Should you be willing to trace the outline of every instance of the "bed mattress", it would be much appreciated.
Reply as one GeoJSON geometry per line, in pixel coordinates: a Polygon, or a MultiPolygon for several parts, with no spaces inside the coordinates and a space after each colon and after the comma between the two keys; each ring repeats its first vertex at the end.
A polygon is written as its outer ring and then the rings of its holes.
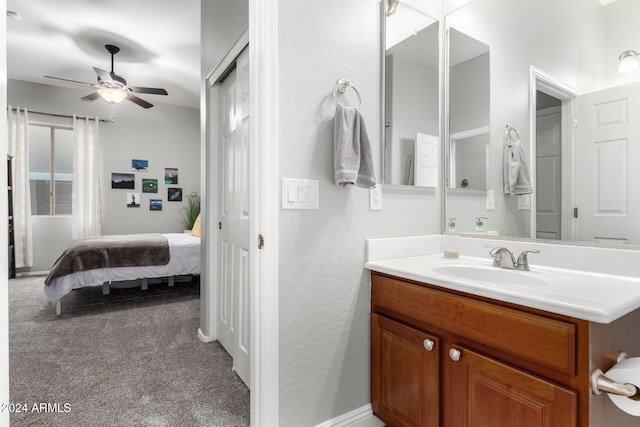
{"type": "Polygon", "coordinates": [[[138,266],[130,267],[102,268],[84,271],[79,271],[52,279],[49,284],[44,286],[44,292],[51,303],[56,304],[61,298],[72,290],[84,287],[101,285],[106,282],[124,281],[145,278],[153,278],[195,274],[200,274],[200,238],[187,233],[168,233],[163,235],[169,243],[170,261],[164,265],[138,266]]]}

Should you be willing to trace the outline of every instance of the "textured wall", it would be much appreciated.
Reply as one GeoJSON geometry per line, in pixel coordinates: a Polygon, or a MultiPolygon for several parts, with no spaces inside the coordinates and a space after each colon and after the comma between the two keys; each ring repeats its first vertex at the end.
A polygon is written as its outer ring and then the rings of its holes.
{"type": "Polygon", "coordinates": [[[224,0],[201,0],[201,29],[203,46],[202,47],[202,70],[204,78],[216,66],[240,36],[248,27],[248,0],[236,0],[232,1],[224,0]]]}
{"type": "Polygon", "coordinates": [[[320,209],[308,211],[280,211],[280,426],[312,426],[353,410],[369,403],[369,366],[370,348],[369,333],[370,295],[368,273],[363,268],[365,239],[371,237],[398,236],[440,232],[440,203],[436,190],[384,189],[384,211],[371,213],[368,208],[369,191],[357,188],[338,189],[333,181],[332,137],[334,106],[332,94],[337,78],[349,78],[362,94],[364,114],[372,143],[378,148],[380,141],[380,65],[379,2],[374,0],[307,2],[281,0],[279,15],[280,41],[279,61],[280,91],[279,97],[280,177],[316,179],[320,181],[320,209]]]}

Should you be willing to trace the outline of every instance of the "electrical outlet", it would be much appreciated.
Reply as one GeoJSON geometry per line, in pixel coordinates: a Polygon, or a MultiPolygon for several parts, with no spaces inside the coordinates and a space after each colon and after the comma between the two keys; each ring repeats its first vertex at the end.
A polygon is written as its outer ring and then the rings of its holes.
{"type": "Polygon", "coordinates": [[[531,208],[531,196],[530,194],[526,194],[524,195],[519,195],[517,201],[517,209],[520,210],[530,210],[531,208]]]}
{"type": "Polygon", "coordinates": [[[383,209],[382,194],[382,190],[380,184],[377,184],[375,187],[370,189],[370,196],[369,200],[370,204],[370,211],[380,211],[383,209]]]}

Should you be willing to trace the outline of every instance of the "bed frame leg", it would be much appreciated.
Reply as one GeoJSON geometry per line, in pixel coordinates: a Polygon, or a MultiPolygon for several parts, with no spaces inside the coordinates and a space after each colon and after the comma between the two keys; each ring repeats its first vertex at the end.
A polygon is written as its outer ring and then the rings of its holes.
{"type": "Polygon", "coordinates": [[[61,301],[59,300],[56,304],[55,308],[56,314],[56,316],[60,316],[61,314],[61,301]]]}
{"type": "Polygon", "coordinates": [[[141,289],[144,291],[148,290],[148,279],[146,278],[142,278],[141,281],[141,289]]]}
{"type": "Polygon", "coordinates": [[[173,287],[174,285],[175,276],[169,276],[168,279],[168,287],[173,287]]]}
{"type": "Polygon", "coordinates": [[[102,290],[103,296],[109,295],[110,293],[110,282],[106,281],[105,281],[102,286],[102,290]]]}

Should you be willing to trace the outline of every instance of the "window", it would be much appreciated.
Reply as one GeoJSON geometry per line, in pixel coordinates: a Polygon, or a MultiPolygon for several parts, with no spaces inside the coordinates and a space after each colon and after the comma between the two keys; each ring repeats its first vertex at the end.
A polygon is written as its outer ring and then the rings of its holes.
{"type": "Polygon", "coordinates": [[[32,215],[71,215],[71,201],[73,158],[73,130],[69,127],[40,124],[29,124],[29,169],[32,215]]]}

